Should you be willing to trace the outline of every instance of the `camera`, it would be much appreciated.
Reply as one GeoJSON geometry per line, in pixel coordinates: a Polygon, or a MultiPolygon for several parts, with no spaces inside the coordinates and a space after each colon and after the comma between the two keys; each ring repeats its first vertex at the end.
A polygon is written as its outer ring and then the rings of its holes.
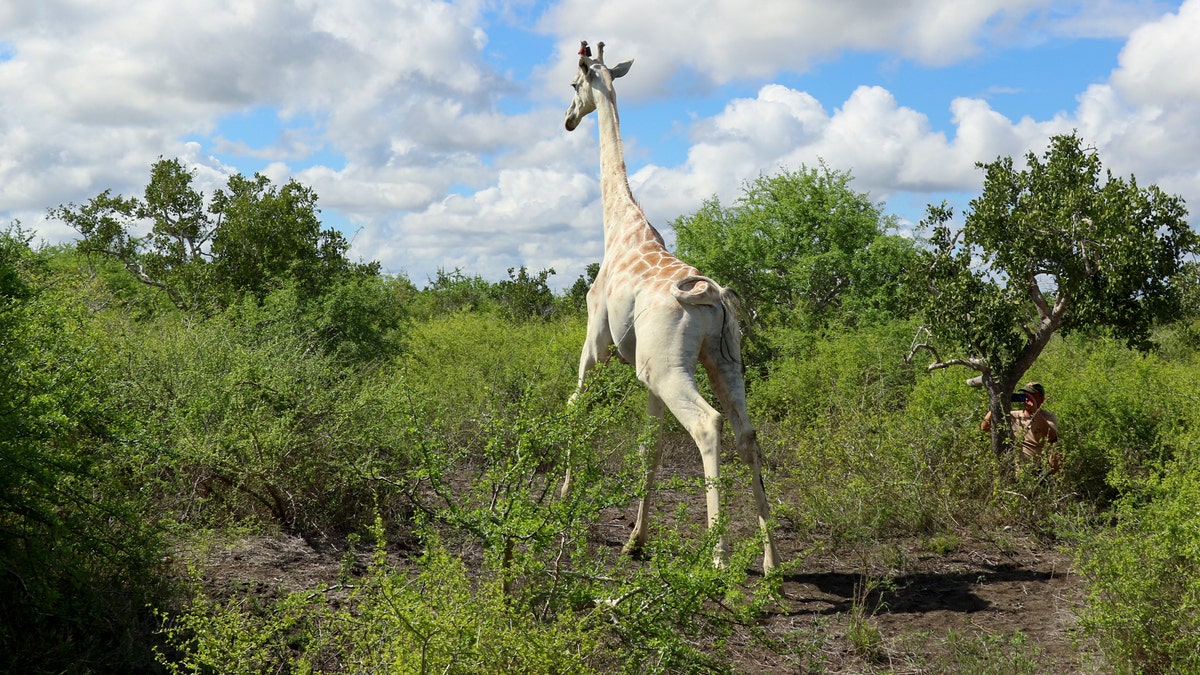
{"type": "Polygon", "coordinates": [[[1023,403],[1027,400],[1027,395],[1023,393],[1012,394],[1012,402],[1023,403]]]}

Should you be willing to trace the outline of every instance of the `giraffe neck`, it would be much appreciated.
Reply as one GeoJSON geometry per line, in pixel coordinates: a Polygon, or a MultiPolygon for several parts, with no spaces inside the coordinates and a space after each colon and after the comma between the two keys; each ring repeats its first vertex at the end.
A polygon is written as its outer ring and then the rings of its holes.
{"type": "MultiPolygon", "coordinates": [[[[642,209],[634,200],[628,181],[627,170],[624,158],[615,99],[605,95],[599,95],[597,103],[597,112],[600,152],[600,182],[602,197],[605,247],[606,255],[611,252],[615,243],[630,233],[629,228],[639,227],[647,230],[643,235],[661,241],[661,237],[648,222],[642,209]]],[[[613,91],[610,79],[608,85],[609,93],[613,91]]]]}

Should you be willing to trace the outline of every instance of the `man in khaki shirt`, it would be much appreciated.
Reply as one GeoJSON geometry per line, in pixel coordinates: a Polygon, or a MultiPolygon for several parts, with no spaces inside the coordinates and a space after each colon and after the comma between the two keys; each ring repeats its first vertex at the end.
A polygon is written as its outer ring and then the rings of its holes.
{"type": "MultiPolygon", "coordinates": [[[[1026,461],[1038,459],[1047,444],[1053,445],[1058,439],[1058,420],[1055,414],[1042,408],[1045,398],[1044,386],[1037,382],[1030,382],[1017,391],[1018,397],[1023,396],[1023,408],[1010,413],[1013,437],[1020,442],[1022,455],[1026,461]]],[[[1061,458],[1051,450],[1049,458],[1050,473],[1055,473],[1061,469],[1061,458]]],[[[989,410],[979,427],[986,432],[991,429],[992,416],[989,410]]]]}

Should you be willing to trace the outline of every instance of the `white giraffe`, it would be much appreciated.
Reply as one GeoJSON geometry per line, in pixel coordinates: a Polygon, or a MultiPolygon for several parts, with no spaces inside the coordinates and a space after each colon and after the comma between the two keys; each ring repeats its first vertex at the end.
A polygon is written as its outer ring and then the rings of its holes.
{"type": "MultiPolygon", "coordinates": [[[[608,68],[603,61],[604,42],[598,43],[594,60],[586,42],[582,42],[574,83],[574,98],[566,114],[565,127],[570,132],[590,112],[597,112],[600,148],[600,181],[603,207],[604,257],[596,279],[587,295],[588,315],[587,335],[580,360],[578,388],[582,388],[589,370],[598,362],[608,360],[613,345],[620,361],[635,364],[637,377],[649,388],[648,412],[660,430],[664,407],[670,410],[697,443],[705,473],[708,522],[711,529],[720,516],[719,481],[722,417],[700,394],[695,377],[698,362],[704,366],[721,406],[732,423],[739,456],[750,468],[760,527],[765,537],[764,570],[772,570],[780,560],[768,526],[769,509],[761,474],[760,449],[747,414],[736,296],[669,252],[631,193],[623,155],[613,80],[628,73],[632,60],[608,68]]],[[[648,538],[647,518],[652,490],[661,455],[661,431],[647,465],[646,487],[625,553],[640,556],[648,538]]],[[[728,556],[728,539],[723,535],[713,554],[720,565],[728,556]]],[[[562,492],[569,490],[569,471],[562,492]]]]}

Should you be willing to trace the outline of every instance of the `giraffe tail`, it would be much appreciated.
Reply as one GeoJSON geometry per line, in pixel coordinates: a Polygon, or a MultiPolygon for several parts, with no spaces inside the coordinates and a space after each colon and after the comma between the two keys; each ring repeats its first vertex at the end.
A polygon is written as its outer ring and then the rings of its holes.
{"type": "Polygon", "coordinates": [[[723,305],[730,317],[729,324],[732,330],[736,332],[740,335],[740,321],[745,318],[745,310],[740,297],[732,288],[722,288],[720,297],[723,305]]]}
{"type": "MultiPolygon", "coordinates": [[[[720,298],[724,313],[722,333],[722,354],[731,361],[741,364],[741,340],[742,336],[740,324],[740,319],[744,317],[744,309],[739,296],[734,290],[727,288],[720,288],[720,298]]],[[[744,372],[744,365],[741,366],[744,372]]]]}
{"type": "Polygon", "coordinates": [[[690,275],[677,280],[671,289],[674,297],[681,303],[695,305],[709,305],[718,306],[724,303],[725,290],[710,278],[698,275],[690,275]]]}
{"type": "Polygon", "coordinates": [[[741,364],[741,332],[739,320],[742,316],[743,309],[739,296],[731,289],[722,287],[710,278],[699,275],[690,275],[677,281],[672,288],[673,295],[679,302],[694,305],[707,305],[722,308],[722,322],[720,340],[722,357],[730,362],[741,364]]]}

